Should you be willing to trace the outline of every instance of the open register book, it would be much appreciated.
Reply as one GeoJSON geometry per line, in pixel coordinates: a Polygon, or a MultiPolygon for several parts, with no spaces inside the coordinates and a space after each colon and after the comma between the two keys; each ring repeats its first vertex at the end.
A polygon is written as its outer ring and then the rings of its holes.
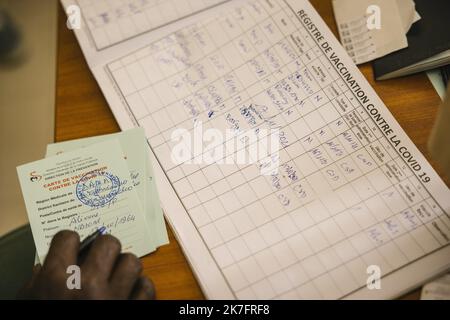
{"type": "Polygon", "coordinates": [[[400,295],[447,269],[450,264],[450,191],[404,132],[309,2],[305,0],[212,1],[204,0],[126,0],[122,1],[92,0],[62,0],[72,19],[78,5],[81,10],[82,24],[76,35],[91,68],[122,130],[141,125],[145,130],[163,208],[206,296],[210,298],[390,298],[400,295]],[[211,164],[196,162],[175,163],[170,155],[177,142],[171,139],[174,130],[181,127],[191,132],[200,121],[204,128],[229,129],[238,134],[245,131],[259,132],[266,128],[279,130],[279,148],[270,159],[280,162],[277,173],[262,175],[259,170],[265,163],[211,164]],[[379,272],[381,284],[374,280],[379,272]]]}

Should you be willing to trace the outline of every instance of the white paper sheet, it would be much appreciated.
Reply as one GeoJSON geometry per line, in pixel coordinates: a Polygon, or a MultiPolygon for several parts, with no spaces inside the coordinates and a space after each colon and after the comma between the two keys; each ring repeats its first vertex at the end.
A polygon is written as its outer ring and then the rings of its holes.
{"type": "Polygon", "coordinates": [[[227,0],[126,0],[78,0],[76,4],[79,6],[83,14],[84,21],[87,25],[86,30],[92,40],[95,47],[99,51],[127,40],[149,31],[159,28],[174,21],[213,7],[227,0]]]}
{"type": "MultiPolygon", "coordinates": [[[[375,59],[408,46],[406,34],[414,20],[414,3],[410,0],[399,0],[395,1],[387,0],[361,0],[357,1],[349,0],[333,0],[333,5],[341,42],[348,53],[356,64],[361,64],[375,59]],[[368,20],[372,20],[367,11],[371,6],[375,6],[379,8],[379,16],[380,28],[368,29],[368,20]]],[[[377,17],[375,12],[369,11],[372,16],[377,17]]]]}
{"type": "Polygon", "coordinates": [[[432,283],[427,283],[422,289],[421,296],[421,300],[450,300],[450,275],[448,274],[438,279],[435,279],[432,283]]]}
{"type": "Polygon", "coordinates": [[[407,34],[412,25],[416,22],[421,19],[420,15],[418,13],[415,9],[415,4],[413,0],[396,0],[397,7],[399,12],[402,23],[404,29],[404,33],[407,34]]]}
{"type": "MultiPolygon", "coordinates": [[[[86,56],[122,130],[141,125],[146,131],[157,182],[164,210],[206,296],[213,299],[244,298],[391,298],[407,291],[448,268],[450,264],[450,219],[450,194],[449,190],[406,135],[311,5],[305,0],[274,1],[236,1],[167,26],[120,47],[105,53],[110,59],[99,62],[98,57],[86,56]],[[170,161],[172,129],[183,127],[189,129],[200,120],[214,128],[226,129],[227,119],[242,129],[254,130],[270,123],[278,125],[286,139],[282,144],[280,174],[272,177],[259,175],[256,166],[176,165],[170,161]],[[370,290],[366,287],[367,267],[374,264],[381,268],[381,290],[370,290]],[[262,105],[260,121],[249,123],[239,109],[253,104],[262,105]]],[[[89,44],[78,34],[83,51],[89,44]]]]}

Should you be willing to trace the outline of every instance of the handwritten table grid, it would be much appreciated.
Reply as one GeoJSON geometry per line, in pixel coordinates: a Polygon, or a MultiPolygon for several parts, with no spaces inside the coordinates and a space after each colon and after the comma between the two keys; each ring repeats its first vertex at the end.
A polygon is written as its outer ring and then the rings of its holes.
{"type": "MultiPolygon", "coordinates": [[[[197,185],[198,181],[193,181],[189,178],[196,177],[201,173],[203,181],[209,181],[203,170],[208,166],[199,166],[197,170],[190,172],[178,171],[176,175],[179,179],[174,179],[163,158],[154,143],[149,139],[151,145],[174,187],[202,236],[233,290],[239,298],[308,297],[318,296],[324,298],[343,296],[364,285],[366,278],[365,269],[369,261],[383,262],[385,270],[394,270],[446,243],[427,227],[432,223],[439,223],[445,230],[449,227],[447,218],[428,194],[421,195],[421,191],[414,190],[417,185],[420,189],[420,183],[407,166],[398,165],[399,159],[394,150],[385,151],[384,147],[392,149],[378,130],[372,133],[372,140],[370,144],[356,138],[354,133],[352,133],[355,142],[359,143],[359,148],[350,154],[347,150],[346,155],[341,157],[340,161],[364,148],[366,159],[377,167],[363,173],[359,166],[361,176],[365,179],[368,186],[374,191],[375,195],[365,199],[353,189],[348,181],[337,187],[328,184],[328,188],[332,190],[342,190],[349,185],[353,195],[361,199],[347,208],[341,204],[344,200],[335,197],[345,209],[341,212],[331,212],[326,206],[327,202],[322,199],[313,198],[309,202],[305,202],[287,212],[279,203],[279,211],[272,212],[270,208],[265,207],[270,202],[272,206],[279,199],[276,195],[282,194],[286,190],[295,191],[292,185],[298,181],[287,182],[287,186],[277,189],[258,199],[272,199],[265,202],[258,200],[242,204],[241,195],[234,190],[245,185],[254,195],[259,194],[250,183],[257,179],[261,182],[263,178],[259,178],[244,179],[243,183],[235,185],[232,190],[228,179],[237,173],[224,174],[220,166],[215,166],[216,170],[220,171],[222,178],[214,182],[211,187],[194,188],[192,182],[197,185]],[[378,198],[378,203],[382,203],[384,207],[375,208],[377,211],[364,209],[375,223],[364,227],[360,225],[359,230],[352,234],[342,228],[343,221],[337,223],[335,217],[347,215],[346,222],[349,227],[351,219],[356,227],[359,223],[352,213],[348,211],[373,198],[378,198]],[[298,208],[303,208],[313,225],[303,229],[297,228],[294,234],[282,234],[287,231],[280,228],[278,224],[283,218],[284,227],[289,225],[294,226],[293,213],[297,212],[298,208]],[[396,170],[406,169],[407,173],[403,172],[402,179],[398,179],[397,183],[390,182],[381,168],[387,164],[397,162],[396,170]],[[392,212],[387,201],[379,196],[389,189],[389,194],[403,200],[406,206],[397,212],[392,212]],[[258,204],[270,220],[258,225],[251,220],[251,215],[256,213],[246,208],[255,208],[254,204],[258,204]],[[319,228],[330,222],[334,223],[334,232],[339,232],[342,238],[336,241],[327,241],[328,235],[319,228]],[[368,178],[370,173],[375,171],[390,183],[382,190],[373,186],[373,182],[368,178]],[[407,206],[408,200],[396,188],[406,188],[401,184],[405,181],[409,181],[408,187],[418,196],[419,200],[408,201],[411,205],[407,206]],[[312,209],[311,202],[326,212],[327,218],[317,221],[313,220],[307,206],[312,209]],[[413,211],[420,204],[427,207],[428,212],[433,214],[429,221],[417,218],[413,211]],[[372,157],[373,151],[367,147],[375,145],[376,141],[388,160],[384,159],[379,164],[372,157]],[[233,199],[240,205],[234,210],[228,210],[220,197],[228,194],[227,199],[233,199]],[[429,232],[430,246],[424,249],[413,238],[423,239],[423,232],[429,232]],[[354,257],[342,258],[342,253],[339,249],[343,242],[347,245],[347,251],[358,252],[354,257]],[[363,240],[368,241],[369,235],[374,243],[365,250],[354,246],[363,240]],[[189,185],[192,192],[188,194],[183,194],[182,190],[177,188],[176,181],[189,185]],[[293,245],[309,250],[309,254],[299,259],[296,255],[301,254],[301,250],[293,252],[293,245]],[[221,181],[225,181],[227,185],[223,193],[219,193],[213,188],[221,181]],[[254,224],[244,232],[239,225],[243,220],[254,224]],[[391,266],[384,260],[403,257],[403,261],[396,261],[396,265],[391,266]],[[217,209],[219,213],[204,209],[208,203],[216,203],[211,207],[217,209]],[[321,241],[329,244],[318,250],[313,250],[321,241]],[[259,241],[267,246],[258,250],[253,247],[259,241]],[[210,193],[203,202],[198,200],[206,197],[201,192],[209,189],[210,193]],[[397,224],[396,234],[387,227],[383,227],[383,222],[392,229],[397,224]],[[286,250],[282,256],[277,256],[278,251],[274,248],[286,250]],[[390,213],[381,219],[373,214],[390,213]],[[278,241],[274,241],[268,237],[275,236],[278,232],[278,241]],[[269,215],[283,212],[281,216],[269,217],[267,211],[269,215]],[[342,263],[332,266],[333,262],[342,259],[342,263]],[[243,238],[251,234],[252,238],[250,242],[243,238]],[[194,206],[191,197],[198,197],[194,206]],[[274,266],[273,261],[283,263],[282,265],[274,266]],[[232,217],[236,217],[239,212],[239,219],[232,221],[232,217]],[[202,216],[205,221],[201,221],[195,214],[202,216]],[[246,253],[239,252],[244,248],[248,248],[246,253]],[[311,239],[315,238],[316,242],[311,245],[311,239]],[[323,270],[316,274],[313,269],[323,270]],[[367,263],[363,263],[361,259],[365,258],[367,263]],[[219,215],[215,217],[208,216],[212,214],[219,215]],[[274,268],[269,271],[268,266],[272,266],[274,268]],[[212,240],[219,241],[213,245],[212,240]],[[291,261],[281,261],[284,259],[291,259],[291,261]],[[303,236],[310,238],[305,241],[303,236]],[[411,225],[404,225],[409,221],[411,225]],[[217,240],[211,237],[220,237],[217,240]],[[420,238],[416,233],[421,233],[420,238]],[[375,255],[375,260],[370,259],[375,255]],[[399,218],[403,226],[398,222],[399,218]],[[396,156],[393,160],[391,155],[396,156]],[[374,134],[379,136],[374,138],[374,134]],[[293,239],[298,242],[293,243],[293,239]]],[[[330,150],[323,149],[328,158],[326,165],[322,168],[316,166],[315,171],[303,176],[302,184],[317,173],[323,174],[331,159],[330,150]]],[[[339,120],[347,125],[350,133],[353,128],[361,128],[369,117],[365,115],[361,122],[355,122],[351,126],[345,116],[353,112],[352,110],[341,116],[339,120]]],[[[299,30],[304,42],[308,42],[309,46],[314,48],[307,52],[317,52],[317,45],[309,37],[301,25],[299,30]]],[[[339,97],[329,98],[323,93],[328,85],[322,87],[317,84],[318,80],[312,77],[318,89],[313,95],[320,91],[329,103],[335,101],[339,97]]],[[[319,147],[314,146],[307,150],[302,147],[305,152],[297,157],[292,157],[285,152],[289,162],[293,164],[295,160],[305,155],[311,156],[310,151],[319,147]]],[[[110,71],[113,77],[122,89],[118,73],[118,64],[110,64],[110,71]]],[[[292,19],[292,13],[286,13],[286,7],[282,6],[272,13],[273,17],[278,12],[283,11],[285,21],[292,19]]],[[[321,52],[319,57],[305,64],[305,69],[318,58],[321,64],[328,63],[321,52]]],[[[332,76],[337,77],[337,73],[328,66],[324,69],[328,77],[331,75],[327,72],[332,72],[332,76]]],[[[252,166],[247,166],[236,171],[241,174],[241,182],[244,177],[243,172],[252,166]]],[[[241,61],[247,64],[250,59],[245,59],[240,51],[236,50],[240,55],[241,61]]],[[[299,143],[305,136],[296,138],[289,146],[299,143]]],[[[284,40],[289,37],[292,32],[286,33],[282,31],[284,40]]],[[[131,103],[129,108],[133,115],[137,112],[131,103]]],[[[334,131],[334,136],[328,141],[343,135],[334,131]]],[[[127,75],[133,80],[133,74],[126,70],[127,75]]],[[[168,139],[164,139],[162,145],[167,147],[168,139]]],[[[149,112],[147,111],[147,115],[142,119],[159,111],[149,112]]],[[[212,119],[206,118],[206,122],[215,120],[218,113],[212,119]]],[[[275,84],[271,83],[272,88],[282,81],[275,81],[275,84]]],[[[258,6],[260,2],[252,2],[253,7],[258,6]]],[[[321,129],[314,131],[309,128],[313,135],[321,129]]],[[[275,8],[264,7],[267,11],[275,8]]],[[[272,27],[278,28],[277,24],[273,23],[272,27]]],[[[128,95],[124,92],[124,97],[128,100],[128,95]]],[[[284,119],[284,127],[289,123],[284,119]]],[[[322,148],[326,141],[318,145],[322,148]]],[[[339,161],[331,161],[332,166],[339,161]]],[[[311,190],[318,186],[308,186],[311,190]]],[[[233,20],[233,16],[231,15],[226,18],[233,20]]],[[[352,180],[361,179],[359,175],[352,180]]],[[[247,91],[245,84],[242,91],[247,91]]],[[[289,101],[290,106],[297,106],[289,101]]],[[[368,129],[377,128],[369,125],[368,129]]],[[[242,29],[238,32],[242,37],[242,29]]],[[[127,60],[122,58],[121,64],[127,60]]],[[[140,92],[138,88],[134,88],[136,92],[140,92]]],[[[175,125],[167,130],[175,129],[175,125]]],[[[288,46],[293,45],[287,40],[288,46]]],[[[283,109],[277,116],[284,113],[283,109]]],[[[345,177],[341,172],[339,177],[345,177]]],[[[322,177],[322,182],[328,179],[322,177]]],[[[204,29],[209,32],[207,25],[204,29]]],[[[276,70],[270,75],[277,74],[276,70]]],[[[294,121],[304,118],[301,116],[294,121]]],[[[384,270],[383,275],[389,274],[384,270]]],[[[336,112],[336,105],[332,106],[336,112]]],[[[345,201],[354,201],[349,198],[345,201]]],[[[252,45],[251,50],[256,51],[252,45]]],[[[283,60],[277,55],[279,61],[283,60]]],[[[142,126],[146,124],[139,121],[142,126]]],[[[284,177],[279,178],[285,182],[284,177]]],[[[224,28],[223,33],[228,32],[224,28]]],[[[345,96],[345,92],[339,96],[345,96]]],[[[193,120],[187,120],[192,124],[193,120]]],[[[308,161],[314,161],[312,157],[308,161]]],[[[281,166],[288,162],[282,162],[281,166]]],[[[288,24],[293,25],[291,20],[288,24]]],[[[322,117],[316,110],[317,115],[322,117]]],[[[301,200],[297,199],[298,205],[301,200]]],[[[230,68],[233,73],[235,69],[230,68]]],[[[319,106],[313,109],[318,110],[319,106]]],[[[218,50],[217,45],[214,50],[218,50]]],[[[226,111],[219,115],[224,115],[226,111]]],[[[167,78],[174,76],[168,75],[167,78]]],[[[297,169],[300,174],[302,171],[297,169]]],[[[277,41],[275,45],[281,42],[277,41]]],[[[258,25],[254,24],[253,28],[258,25]]]]}
{"type": "Polygon", "coordinates": [[[82,11],[88,28],[89,33],[98,51],[119,43],[147,32],[158,28],[177,20],[216,6],[230,0],[128,0],[124,1],[120,0],[77,0],[78,5],[82,11]]]}
{"type": "MultiPolygon", "coordinates": [[[[173,126],[166,130],[162,135],[165,139],[158,139],[161,135],[157,133],[150,134],[149,138],[152,146],[155,148],[164,144],[170,141],[170,135],[173,130],[181,125],[182,126],[187,124],[187,127],[193,127],[193,123],[191,119],[185,120],[187,121],[177,123],[175,122],[173,126]],[[154,137],[156,141],[151,141],[154,137]]],[[[149,115],[154,114],[159,111],[164,111],[164,105],[161,108],[154,111],[141,116],[142,117],[136,116],[136,119],[140,122],[146,119],[150,118],[149,115]]],[[[113,63],[108,66],[109,71],[112,72],[117,71],[117,68],[124,69],[119,60],[119,63],[113,63]]],[[[243,92],[239,92],[233,97],[229,99],[224,101],[224,105],[228,101],[234,101],[235,97],[239,97],[239,101],[244,100],[240,97],[243,95],[243,92]]],[[[274,74],[283,73],[281,69],[273,73],[273,74],[269,74],[266,78],[262,78],[262,81],[269,80],[268,78],[274,74]]],[[[135,92],[131,92],[125,95],[128,97],[137,92],[138,94],[140,90],[136,90],[135,92]]],[[[129,56],[126,57],[127,62],[135,62],[134,58],[129,60],[129,56]]],[[[276,46],[279,43],[276,43],[265,50],[269,50],[276,46]]],[[[207,118],[202,122],[207,124],[211,119],[207,118]]],[[[280,64],[280,67],[285,67],[289,65],[289,63],[285,64],[280,64]]],[[[314,111],[304,113],[303,115],[306,116],[314,111]]],[[[258,83],[258,80],[255,80],[255,82],[249,85],[254,85],[258,83]]],[[[320,59],[321,57],[313,58],[311,62],[317,59],[320,59]]],[[[157,82],[161,82],[165,80],[170,77],[168,77],[161,80],[157,82]]],[[[220,114],[222,115],[230,110],[226,110],[220,114]]],[[[251,100],[251,98],[246,97],[247,101],[251,100]]],[[[197,90],[205,89],[206,86],[201,88],[197,90]]],[[[257,93],[262,93],[266,91],[263,90],[257,93]]],[[[306,98],[310,97],[307,94],[305,97],[306,98]]],[[[232,74],[235,70],[231,69],[232,74]]],[[[142,89],[147,89],[147,87],[143,87],[142,89]]],[[[240,80],[236,79],[236,83],[240,80]]],[[[344,92],[344,94],[348,94],[348,92],[344,92]]],[[[128,102],[130,105],[131,103],[129,100],[128,102]]],[[[268,86],[271,87],[272,83],[268,86]]],[[[247,91],[244,88],[243,91],[247,91]]],[[[151,87],[150,83],[148,86],[151,87]]],[[[219,112],[214,112],[217,114],[219,112]]],[[[282,114],[283,112],[278,113],[282,114]]],[[[182,73],[183,71],[179,72],[182,73]]],[[[116,79],[117,81],[117,74],[116,79]]],[[[278,84],[279,82],[275,83],[278,84]]]]}

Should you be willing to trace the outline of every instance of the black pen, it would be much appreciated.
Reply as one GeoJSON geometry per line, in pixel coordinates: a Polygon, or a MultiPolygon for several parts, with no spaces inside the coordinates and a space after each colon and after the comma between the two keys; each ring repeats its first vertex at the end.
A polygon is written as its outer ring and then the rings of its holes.
{"type": "Polygon", "coordinates": [[[93,233],[85,238],[80,244],[80,246],[78,256],[79,258],[83,256],[89,249],[94,241],[100,236],[105,234],[106,232],[106,227],[102,226],[93,233]]]}

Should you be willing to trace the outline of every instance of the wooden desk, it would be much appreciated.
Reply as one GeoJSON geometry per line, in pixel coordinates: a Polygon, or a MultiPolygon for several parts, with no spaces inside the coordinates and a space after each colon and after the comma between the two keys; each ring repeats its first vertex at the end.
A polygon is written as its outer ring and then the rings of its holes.
{"type": "MultiPolygon", "coordinates": [[[[119,127],[87,65],[74,35],[65,26],[65,13],[60,9],[59,16],[59,32],[57,83],[55,141],[60,141],[111,133],[119,131],[119,127]]],[[[380,82],[374,82],[370,64],[365,64],[360,69],[407,133],[426,157],[430,160],[427,149],[427,141],[440,101],[431,84],[425,75],[421,74],[404,78],[380,82]]],[[[157,290],[157,298],[162,299],[202,299],[203,295],[179,246],[169,227],[170,244],[161,248],[156,252],[142,259],[144,266],[144,273],[153,279],[157,290]]],[[[336,35],[336,28],[330,1],[314,0],[312,3],[336,35]]],[[[417,290],[404,298],[416,298],[420,295],[417,290]]]]}

